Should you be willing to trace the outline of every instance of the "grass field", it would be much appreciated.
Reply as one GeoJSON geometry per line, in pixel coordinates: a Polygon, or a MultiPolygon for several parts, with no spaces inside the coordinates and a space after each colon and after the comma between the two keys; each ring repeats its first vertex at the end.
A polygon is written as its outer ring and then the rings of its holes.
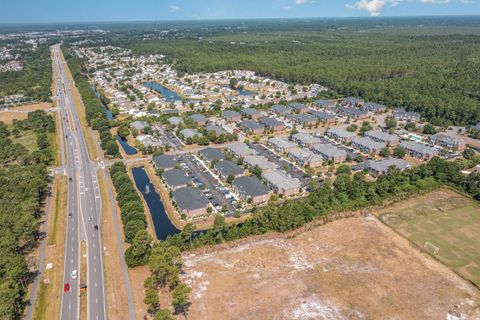
{"type": "Polygon", "coordinates": [[[411,200],[400,206],[393,206],[379,215],[381,219],[401,234],[465,278],[480,287],[480,236],[480,206],[472,200],[449,190],[441,190],[411,200]]]}

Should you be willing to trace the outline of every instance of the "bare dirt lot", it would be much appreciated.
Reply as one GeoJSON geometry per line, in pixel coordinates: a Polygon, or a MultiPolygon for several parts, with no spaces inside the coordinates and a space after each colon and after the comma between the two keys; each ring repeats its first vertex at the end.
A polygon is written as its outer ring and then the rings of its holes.
{"type": "Polygon", "coordinates": [[[403,238],[373,217],[361,218],[357,217],[337,221],[318,227],[292,238],[287,235],[273,235],[241,242],[227,248],[205,253],[191,253],[185,256],[185,271],[184,279],[192,288],[189,319],[446,319],[449,314],[456,316],[464,315],[470,319],[480,319],[479,292],[443,265],[416,250],[403,238]]]}

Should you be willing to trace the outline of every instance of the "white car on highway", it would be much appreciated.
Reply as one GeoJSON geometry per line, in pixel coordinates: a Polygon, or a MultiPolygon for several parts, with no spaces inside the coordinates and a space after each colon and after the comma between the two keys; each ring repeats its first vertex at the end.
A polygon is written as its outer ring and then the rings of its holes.
{"type": "Polygon", "coordinates": [[[77,270],[73,270],[71,274],[71,276],[73,280],[77,279],[78,275],[78,274],[77,270]]]}

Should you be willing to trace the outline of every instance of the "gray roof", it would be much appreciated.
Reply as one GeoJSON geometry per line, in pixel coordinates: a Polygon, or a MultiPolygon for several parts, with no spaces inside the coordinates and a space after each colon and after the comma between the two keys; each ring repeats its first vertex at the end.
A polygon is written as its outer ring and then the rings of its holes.
{"type": "Polygon", "coordinates": [[[292,148],[296,146],[297,145],[285,138],[279,137],[273,137],[268,140],[268,142],[275,146],[276,146],[283,149],[292,148]]]}
{"type": "Polygon", "coordinates": [[[189,176],[188,177],[184,171],[177,169],[172,169],[163,173],[163,177],[168,186],[175,187],[185,185],[191,181],[191,179],[189,176]]]}
{"type": "Polygon", "coordinates": [[[246,164],[251,167],[257,166],[264,171],[267,170],[276,168],[276,167],[275,163],[268,161],[268,159],[263,156],[251,155],[244,158],[246,164]]]}
{"type": "Polygon", "coordinates": [[[322,111],[310,110],[309,113],[316,118],[320,120],[322,120],[335,119],[335,115],[333,114],[322,111]]]}
{"type": "Polygon", "coordinates": [[[246,156],[256,154],[256,151],[253,149],[247,146],[245,143],[241,142],[239,142],[229,145],[228,150],[238,156],[246,156]]]}
{"type": "Polygon", "coordinates": [[[374,141],[374,140],[368,138],[362,137],[354,137],[352,141],[352,143],[372,149],[380,150],[385,147],[386,147],[386,144],[383,142],[374,141]]]}
{"type": "Polygon", "coordinates": [[[235,176],[239,175],[244,173],[245,170],[233,162],[228,160],[224,160],[216,163],[214,167],[222,176],[234,175],[235,176]]]}
{"type": "Polygon", "coordinates": [[[288,105],[289,108],[295,110],[299,110],[306,109],[307,107],[307,106],[301,103],[292,103],[288,105]]]}
{"type": "Polygon", "coordinates": [[[251,120],[245,120],[241,122],[240,122],[239,126],[242,128],[249,130],[254,130],[263,129],[264,127],[263,125],[258,123],[258,122],[251,120]]]}
{"type": "Polygon", "coordinates": [[[292,177],[283,172],[276,170],[265,173],[263,173],[262,176],[264,179],[272,185],[279,189],[287,190],[297,188],[301,188],[301,183],[299,179],[295,178],[292,177]]]}
{"type": "Polygon", "coordinates": [[[318,153],[327,158],[346,157],[348,153],[344,150],[330,144],[316,144],[318,145],[313,146],[312,150],[318,153]]]}
{"type": "Polygon", "coordinates": [[[304,162],[316,162],[321,161],[323,160],[321,156],[316,154],[311,151],[307,149],[294,149],[289,151],[288,155],[296,159],[300,159],[304,162]]]}
{"type": "Polygon", "coordinates": [[[174,199],[178,206],[183,210],[192,210],[204,208],[208,206],[209,201],[205,198],[200,189],[196,188],[189,187],[185,187],[175,190],[172,194],[174,199]]]}
{"type": "Polygon", "coordinates": [[[395,135],[390,134],[382,131],[383,130],[372,130],[364,133],[364,136],[367,137],[371,138],[376,139],[387,142],[394,142],[399,140],[399,137],[395,135]]]}
{"type": "Polygon", "coordinates": [[[290,113],[291,111],[291,109],[285,106],[281,105],[275,105],[271,107],[271,110],[278,113],[290,113]]]}
{"type": "Polygon", "coordinates": [[[132,121],[134,122],[130,123],[130,127],[139,130],[143,130],[149,124],[145,121],[141,120],[136,120],[138,121],[132,121]]]}
{"type": "Polygon", "coordinates": [[[153,159],[152,160],[155,166],[155,167],[160,168],[167,169],[174,168],[178,163],[174,158],[172,155],[160,155],[153,157],[153,159]]]}
{"type": "Polygon", "coordinates": [[[410,168],[410,164],[406,161],[402,159],[394,158],[387,158],[387,159],[375,161],[368,161],[366,164],[366,168],[370,168],[377,172],[381,174],[387,172],[388,169],[392,166],[393,166],[401,170],[406,170],[404,169],[410,168]]]}
{"type": "Polygon", "coordinates": [[[263,117],[258,121],[268,127],[282,126],[286,126],[285,125],[283,122],[277,120],[277,119],[269,117],[263,117]]]}
{"type": "Polygon", "coordinates": [[[327,133],[332,134],[338,136],[342,138],[352,138],[356,136],[357,135],[353,132],[350,132],[344,129],[340,128],[332,128],[328,130],[327,133]]]}
{"type": "Polygon", "coordinates": [[[179,117],[171,117],[166,120],[171,124],[176,126],[181,123],[182,123],[183,119],[179,117]]]}
{"type": "Polygon", "coordinates": [[[329,107],[334,106],[336,105],[336,101],[332,100],[328,100],[320,99],[318,100],[316,100],[315,103],[316,104],[323,107],[329,107]]]}
{"type": "Polygon", "coordinates": [[[227,134],[227,131],[226,131],[222,128],[218,126],[214,125],[207,125],[205,128],[206,131],[208,132],[213,131],[215,132],[217,136],[224,134],[227,134]]]}
{"type": "Polygon", "coordinates": [[[426,155],[427,154],[437,154],[438,150],[437,149],[424,144],[412,141],[405,141],[400,144],[400,146],[408,150],[411,150],[418,153],[426,155]]]}
{"type": "Polygon", "coordinates": [[[190,137],[194,137],[196,134],[199,138],[200,137],[203,135],[196,129],[192,129],[188,128],[180,131],[180,132],[184,137],[186,139],[190,137]]]}
{"type": "Polygon", "coordinates": [[[465,144],[465,140],[460,138],[453,137],[443,133],[437,133],[430,137],[430,140],[434,140],[449,144],[456,145],[461,144],[459,145],[465,144]]]}
{"type": "Polygon", "coordinates": [[[339,113],[341,113],[348,116],[353,116],[358,117],[364,115],[368,114],[367,113],[366,111],[354,108],[342,107],[339,109],[339,113]]]}
{"type": "Polygon", "coordinates": [[[317,119],[312,115],[306,114],[298,114],[293,117],[296,122],[303,123],[315,123],[317,119]]]}
{"type": "Polygon", "coordinates": [[[203,158],[204,158],[209,161],[216,160],[221,160],[225,159],[225,155],[218,149],[209,147],[199,151],[199,154],[201,154],[203,158]]]}
{"type": "Polygon", "coordinates": [[[235,179],[232,183],[241,195],[247,197],[252,197],[265,195],[269,193],[268,188],[260,182],[258,178],[254,176],[243,176],[235,179]]]}
{"type": "Polygon", "coordinates": [[[204,116],[200,114],[194,114],[190,116],[190,120],[191,119],[195,122],[206,122],[207,120],[208,119],[204,116]]]}
{"type": "Polygon", "coordinates": [[[398,119],[420,119],[420,113],[416,112],[411,112],[407,111],[403,108],[398,108],[394,110],[392,114],[392,117],[398,119]]]}
{"type": "Polygon", "coordinates": [[[378,103],[372,102],[366,102],[364,106],[365,109],[371,111],[382,111],[386,110],[386,106],[378,103]]]}
{"type": "Polygon", "coordinates": [[[222,117],[228,119],[234,118],[237,117],[241,117],[240,113],[236,112],[238,111],[227,110],[222,112],[222,117]]]}
{"type": "Polygon", "coordinates": [[[246,108],[241,111],[242,114],[249,116],[259,115],[261,114],[258,110],[251,108],[246,108]]]}
{"type": "Polygon", "coordinates": [[[360,104],[364,103],[364,100],[359,98],[353,97],[348,97],[345,99],[345,103],[346,102],[350,104],[360,104]]]}
{"type": "Polygon", "coordinates": [[[293,139],[298,141],[303,144],[311,144],[311,145],[315,144],[319,144],[323,141],[317,137],[312,136],[311,134],[299,132],[299,133],[293,135],[292,138],[293,139]]]}

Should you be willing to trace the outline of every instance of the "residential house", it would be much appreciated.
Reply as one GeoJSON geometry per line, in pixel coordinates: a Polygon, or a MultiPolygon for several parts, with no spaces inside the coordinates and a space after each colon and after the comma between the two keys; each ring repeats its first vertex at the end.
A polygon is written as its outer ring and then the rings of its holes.
{"type": "Polygon", "coordinates": [[[173,168],[178,164],[179,164],[172,155],[159,155],[153,157],[152,161],[155,168],[158,169],[168,170],[173,168]]]}
{"type": "Polygon", "coordinates": [[[214,167],[216,171],[221,178],[225,180],[231,175],[235,178],[244,175],[245,170],[233,162],[228,160],[223,160],[216,163],[215,163],[214,167]]]}
{"type": "Polygon", "coordinates": [[[266,202],[269,198],[269,191],[267,187],[263,184],[260,181],[257,177],[253,176],[242,176],[237,178],[233,181],[232,186],[233,190],[238,194],[239,194],[242,199],[247,202],[251,201],[252,203],[257,204],[266,202]]]}
{"type": "Polygon", "coordinates": [[[368,138],[362,137],[354,137],[352,140],[352,147],[363,152],[363,153],[372,154],[378,155],[380,153],[381,149],[385,148],[387,145],[383,142],[379,142],[368,138]]]}
{"type": "Polygon", "coordinates": [[[329,113],[322,111],[310,110],[309,113],[318,120],[323,123],[327,124],[331,124],[335,123],[336,118],[334,114],[329,113]]]}
{"type": "Polygon", "coordinates": [[[294,121],[304,127],[308,126],[312,126],[316,124],[317,123],[317,119],[312,115],[306,114],[299,114],[294,116],[293,117],[294,121]]]}
{"type": "Polygon", "coordinates": [[[292,110],[289,108],[285,106],[281,105],[273,105],[271,108],[272,111],[277,114],[280,115],[284,116],[292,113],[292,110]]]}
{"type": "Polygon", "coordinates": [[[301,103],[292,103],[287,106],[293,111],[293,112],[298,114],[299,113],[306,113],[308,111],[308,107],[305,105],[301,103]]]}
{"type": "Polygon", "coordinates": [[[190,119],[199,126],[204,126],[207,122],[207,118],[204,116],[200,114],[194,114],[190,116],[190,119]]]}
{"type": "Polygon", "coordinates": [[[248,146],[244,143],[242,142],[238,142],[236,143],[230,144],[227,149],[227,151],[235,157],[237,158],[244,157],[257,154],[257,152],[253,149],[248,146]]]}
{"type": "Polygon", "coordinates": [[[271,162],[266,158],[263,156],[254,155],[250,155],[245,157],[244,161],[247,167],[251,169],[256,166],[260,168],[263,172],[268,172],[273,170],[277,167],[275,163],[271,162]]]}
{"type": "Polygon", "coordinates": [[[212,161],[220,161],[225,159],[225,156],[219,149],[215,148],[208,147],[199,151],[199,154],[202,159],[208,163],[212,163],[212,161]]]}
{"type": "Polygon", "coordinates": [[[353,97],[346,97],[342,102],[342,104],[348,106],[352,107],[357,106],[363,106],[365,102],[364,100],[359,98],[353,97]]]}
{"type": "Polygon", "coordinates": [[[443,133],[438,133],[429,137],[429,140],[431,144],[437,145],[445,148],[449,150],[456,150],[461,151],[465,150],[466,146],[465,140],[460,138],[453,137],[443,133]]]}
{"type": "Polygon", "coordinates": [[[365,165],[365,169],[366,169],[374,176],[378,176],[387,172],[390,167],[394,167],[402,171],[406,169],[410,168],[410,164],[406,161],[402,159],[394,158],[386,158],[388,159],[384,159],[375,161],[368,161],[365,165]]]}
{"type": "Polygon", "coordinates": [[[307,166],[314,168],[318,167],[322,165],[323,159],[320,155],[318,155],[307,149],[293,149],[288,152],[288,158],[296,162],[302,166],[306,167],[307,166]]]}
{"type": "Polygon", "coordinates": [[[208,133],[212,131],[215,132],[216,136],[225,135],[227,134],[227,131],[220,127],[216,125],[207,125],[205,128],[205,129],[208,133]]]}
{"type": "Polygon", "coordinates": [[[364,134],[365,137],[373,140],[376,141],[385,143],[388,146],[395,146],[399,144],[400,140],[398,136],[396,135],[387,133],[381,130],[372,130],[370,131],[366,131],[364,134]]]}
{"type": "Polygon", "coordinates": [[[250,119],[256,120],[257,119],[261,118],[262,116],[261,112],[258,111],[258,110],[251,108],[246,108],[242,110],[241,113],[245,118],[250,119]]]}
{"type": "Polygon", "coordinates": [[[417,112],[409,112],[407,111],[403,108],[398,108],[393,111],[392,116],[393,119],[399,121],[405,121],[416,122],[420,121],[420,114],[417,112]]]}
{"type": "Polygon", "coordinates": [[[178,126],[179,124],[183,122],[183,119],[179,117],[171,117],[167,119],[167,122],[174,126],[178,126]]]}
{"type": "Polygon", "coordinates": [[[269,130],[277,131],[281,131],[285,129],[286,127],[284,123],[274,118],[267,117],[263,117],[259,120],[261,124],[262,124],[269,130]]]}
{"type": "Polygon", "coordinates": [[[354,119],[359,119],[359,120],[368,118],[369,116],[367,112],[366,111],[354,108],[344,107],[342,107],[338,109],[338,114],[340,114],[346,117],[354,119]]]}
{"type": "Polygon", "coordinates": [[[226,121],[231,122],[237,122],[241,121],[241,114],[236,111],[228,110],[222,112],[222,116],[226,121]]]}
{"type": "Polygon", "coordinates": [[[424,144],[412,141],[405,141],[400,144],[401,148],[402,146],[410,156],[424,160],[428,160],[435,156],[439,153],[438,149],[429,146],[424,144]]]}
{"type": "Polygon", "coordinates": [[[331,128],[326,132],[327,136],[337,141],[344,143],[348,143],[352,141],[352,139],[357,135],[353,132],[350,132],[344,129],[340,128],[331,128]]]}
{"type": "Polygon", "coordinates": [[[320,138],[312,136],[311,134],[305,133],[300,132],[293,135],[291,139],[292,139],[292,141],[303,147],[308,148],[312,148],[314,145],[323,143],[322,142],[320,138]]]}
{"type": "Polygon", "coordinates": [[[321,100],[317,100],[314,102],[317,107],[320,108],[327,109],[331,109],[336,107],[337,103],[335,100],[329,100],[319,99],[321,100]]]}
{"type": "Polygon", "coordinates": [[[267,142],[267,145],[274,149],[276,151],[280,153],[285,153],[289,151],[297,148],[297,145],[294,143],[289,141],[288,139],[280,137],[272,137],[274,138],[270,138],[267,142]]]}
{"type": "Polygon", "coordinates": [[[135,129],[138,133],[143,133],[145,128],[148,126],[149,126],[147,122],[142,120],[138,120],[136,121],[132,121],[134,122],[130,123],[130,127],[131,129],[135,129]]]}
{"type": "Polygon", "coordinates": [[[387,109],[386,106],[378,103],[370,102],[366,102],[362,107],[362,109],[376,114],[380,113],[384,113],[387,109]]]}
{"type": "Polygon", "coordinates": [[[261,134],[265,131],[264,130],[265,127],[257,122],[252,120],[243,120],[243,121],[239,123],[239,127],[245,132],[249,134],[261,134]]]}
{"type": "Polygon", "coordinates": [[[195,136],[200,137],[204,136],[196,129],[193,129],[187,128],[180,131],[180,136],[181,136],[186,140],[190,138],[194,138],[195,136]]]}
{"type": "Polygon", "coordinates": [[[340,163],[346,160],[347,156],[347,152],[346,151],[335,146],[330,144],[318,144],[314,146],[313,145],[312,151],[322,156],[325,161],[332,161],[335,163],[340,163]]]}
{"type": "Polygon", "coordinates": [[[191,182],[191,177],[187,176],[185,172],[179,169],[173,169],[165,171],[162,175],[162,178],[164,181],[168,189],[172,191],[188,186],[186,185],[191,182]]]}
{"type": "Polygon", "coordinates": [[[267,185],[274,191],[285,196],[292,196],[300,193],[302,186],[300,180],[292,177],[283,172],[276,170],[270,172],[262,173],[262,177],[265,181],[267,185]]]}
{"type": "Polygon", "coordinates": [[[172,196],[173,199],[177,205],[180,212],[186,215],[190,219],[196,218],[202,216],[207,216],[207,209],[209,205],[209,201],[204,196],[200,189],[191,187],[185,187],[173,191],[172,196]]]}

